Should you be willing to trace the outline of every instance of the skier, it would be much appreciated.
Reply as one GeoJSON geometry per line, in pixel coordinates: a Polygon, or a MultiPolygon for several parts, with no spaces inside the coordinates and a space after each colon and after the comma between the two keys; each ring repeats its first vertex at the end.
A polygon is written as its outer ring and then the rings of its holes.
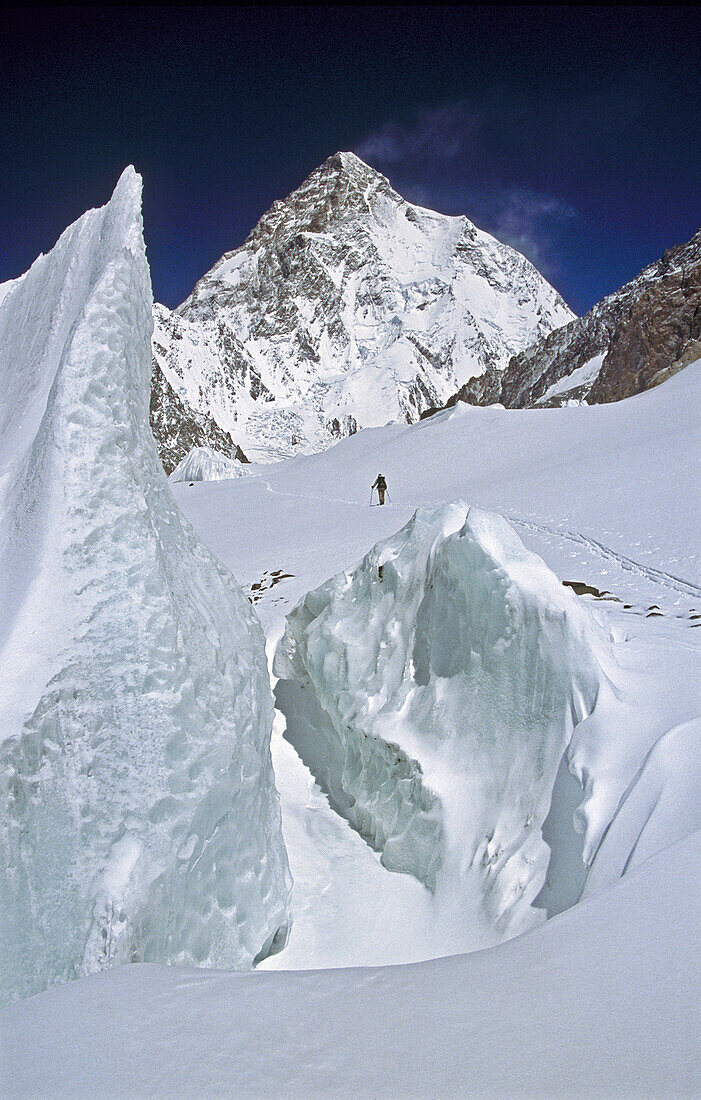
{"type": "Polygon", "coordinates": [[[377,489],[380,506],[385,504],[385,494],[387,490],[387,484],[383,474],[379,474],[371,489],[377,489]]]}

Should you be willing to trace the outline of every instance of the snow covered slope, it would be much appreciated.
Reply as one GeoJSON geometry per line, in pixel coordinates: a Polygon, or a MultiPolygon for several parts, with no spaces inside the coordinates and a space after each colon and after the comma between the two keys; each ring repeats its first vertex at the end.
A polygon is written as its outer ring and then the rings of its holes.
{"type": "Polygon", "coordinates": [[[352,1098],[362,1097],[587,1098],[637,1097],[641,1100],[698,1096],[701,1086],[697,1042],[701,1029],[698,871],[701,842],[698,833],[640,867],[615,886],[526,935],[486,951],[407,966],[267,974],[216,974],[150,966],[128,967],[88,978],[29,1000],[0,1015],[0,1073],[5,1097],[146,1096],[352,1098]]]}
{"type": "MultiPolygon", "coordinates": [[[[154,359],[152,371],[149,416],[152,433],[157,442],[159,456],[166,474],[170,475],[176,467],[194,447],[208,447],[230,458],[246,463],[248,460],[241,448],[234,444],[229,435],[221,429],[207,412],[199,412],[180,398],[154,359]]],[[[159,307],[154,307],[156,315],[159,307]]]]}
{"type": "Polygon", "coordinates": [[[462,949],[483,946],[532,926],[540,916],[530,906],[544,884],[549,852],[540,832],[549,810],[557,771],[574,726],[591,714],[615,667],[607,630],[587,607],[524,545],[502,517],[458,504],[418,511],[398,534],[377,544],[357,568],[310,592],[290,616],[275,658],[277,704],[287,720],[287,736],[337,808],[380,852],[387,868],[413,874],[437,895],[442,919],[462,929],[462,949]]]}
{"type": "Polygon", "coordinates": [[[0,284],[0,306],[4,298],[16,285],[19,282],[19,278],[14,280],[9,280],[0,284]]]}
{"type": "MultiPolygon", "coordinates": [[[[284,201],[275,202],[240,248],[226,255],[199,281],[192,295],[172,314],[157,306],[153,348],[155,360],[175,393],[200,414],[208,414],[251,458],[263,460],[323,448],[335,438],[390,421],[415,421],[423,409],[442,404],[459,385],[491,368],[503,369],[510,357],[574,316],[559,296],[523,256],[478,229],[463,217],[448,217],[406,203],[385,178],[350,153],[336,153],[284,201]]],[[[169,446],[166,422],[156,436],[162,451],[169,446]]]]}
{"type": "Polygon", "coordinates": [[[246,468],[240,462],[226,456],[209,447],[193,447],[170,475],[170,482],[188,482],[234,478],[247,475],[246,468]]]}
{"type": "MultiPolygon", "coordinates": [[[[221,562],[234,569],[255,601],[274,649],[286,612],[329,577],[354,568],[378,542],[392,538],[417,509],[463,499],[506,516],[523,541],[562,579],[579,585],[577,599],[610,629],[621,689],[605,706],[611,725],[581,722],[555,779],[553,805],[542,830],[557,857],[558,890],[548,881],[536,902],[554,913],[583,898],[583,902],[524,935],[485,951],[408,966],[287,973],[215,974],[152,966],[119,967],[25,1001],[0,1016],[0,1075],[7,1095],[111,1095],[426,1096],[687,1096],[699,1093],[699,835],[688,836],[698,811],[699,677],[701,579],[698,505],[701,362],[638,397],[603,406],[520,411],[460,407],[414,426],[396,424],[359,433],[324,452],[257,469],[258,477],[172,486],[175,497],[221,562]],[[392,503],[368,508],[369,488],[380,469],[388,479],[392,503]],[[583,847],[599,845],[588,883],[583,887],[583,847]]],[[[435,935],[435,897],[412,876],[386,871],[375,851],[334,812],[289,743],[276,734],[273,749],[294,876],[290,946],[262,963],[266,970],[426,958],[452,949],[435,935]]]]}
{"type": "Polygon", "coordinates": [[[0,308],[0,760],[0,992],[5,1001],[120,961],[151,960],[245,967],[267,950],[287,920],[288,876],[269,750],[272,704],[260,627],[233,579],[202,545],[173,502],[148,426],[152,297],[141,222],[141,179],[127,168],[107,206],[84,214],[5,296],[0,308]]]}
{"type": "MultiPolygon", "coordinates": [[[[462,498],[506,516],[528,548],[536,552],[561,579],[577,584],[582,596],[613,635],[617,690],[598,710],[602,722],[581,722],[555,779],[553,811],[544,822],[544,838],[558,855],[549,865],[544,889],[534,902],[552,914],[572,904],[587,890],[615,880],[647,852],[675,841],[701,820],[698,793],[694,791],[701,722],[701,535],[698,512],[701,363],[692,365],[650,392],[614,404],[539,410],[484,409],[463,405],[413,426],[394,425],[361,432],[325,452],[258,469],[262,476],[174,489],[179,502],[214,552],[238,573],[267,627],[271,648],[282,633],[282,617],[330,576],[354,569],[376,543],[391,539],[416,509],[462,498]],[[369,488],[380,469],[389,481],[392,504],[368,508],[369,488]],[[596,855],[589,872],[582,858],[596,855]]],[[[436,896],[409,888],[406,875],[383,874],[378,855],[348,828],[345,832],[307,771],[278,731],[272,741],[276,771],[283,795],[283,820],[294,876],[293,925],[289,947],[264,966],[320,966],[419,958],[460,949],[455,937],[437,936],[436,896]],[[370,900],[358,893],[361,885],[374,891],[370,900]],[[384,930],[381,912],[393,914],[384,930]]]]}

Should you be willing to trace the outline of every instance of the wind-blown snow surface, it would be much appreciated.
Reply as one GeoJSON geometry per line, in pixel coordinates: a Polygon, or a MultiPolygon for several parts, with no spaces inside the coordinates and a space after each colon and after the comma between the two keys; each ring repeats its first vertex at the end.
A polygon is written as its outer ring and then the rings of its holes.
{"type": "Polygon", "coordinates": [[[5,1097],[213,1097],[484,1098],[659,1098],[697,1096],[701,1087],[697,1041],[701,1031],[698,868],[701,851],[698,833],[647,862],[611,888],[530,933],[489,950],[407,966],[267,974],[218,974],[148,966],[125,967],[79,981],[23,1002],[0,1015],[0,1073],[5,1097]]]}
{"type": "MultiPolygon", "coordinates": [[[[290,973],[214,974],[148,966],[118,967],[26,1001],[0,1016],[0,1073],[7,1095],[221,1095],[393,1097],[691,1096],[699,1092],[699,838],[697,834],[635,865],[609,864],[612,884],[523,936],[484,951],[412,965],[290,973]]],[[[411,427],[397,425],[361,433],[322,454],[267,467],[256,477],[173,487],[174,494],[207,544],[252,593],[274,649],[287,612],[312,589],[361,560],[377,542],[392,537],[418,508],[462,498],[507,515],[521,538],[562,579],[584,582],[621,600],[578,597],[609,624],[626,707],[631,683],[638,696],[610,749],[631,755],[600,761],[611,779],[601,790],[619,791],[619,827],[642,821],[654,804],[660,775],[695,776],[690,759],[676,753],[682,735],[692,747],[693,718],[701,713],[698,674],[700,596],[698,486],[700,363],[639,397],[608,405],[538,411],[457,408],[411,427]],[[369,488],[380,469],[388,478],[392,504],[368,509],[369,488]],[[647,738],[671,751],[647,754],[638,736],[640,717],[647,716],[647,738]]],[[[276,733],[273,749],[294,879],[289,947],[262,963],[266,970],[404,961],[451,948],[435,940],[431,893],[412,876],[386,871],[375,851],[336,814],[288,743],[276,733]]],[[[562,813],[546,819],[544,835],[561,837],[559,883],[571,876],[571,901],[582,893],[582,838],[572,829],[572,814],[583,801],[583,787],[564,765],[555,781],[562,813]]],[[[679,785],[656,802],[659,821],[669,831],[650,833],[651,844],[669,844],[689,832],[698,804],[679,785]]],[[[616,834],[612,825],[599,848],[592,875],[616,834]]],[[[605,751],[589,718],[577,728],[605,751]]],[[[551,906],[569,903],[562,888],[551,906]]]]}
{"type": "Polygon", "coordinates": [[[532,926],[538,915],[530,906],[544,883],[549,853],[540,831],[549,810],[557,771],[574,726],[591,713],[615,668],[608,632],[595,616],[522,542],[502,517],[459,504],[419,510],[398,534],[376,545],[352,573],[343,573],[309,594],[290,616],[275,658],[277,704],[287,719],[287,736],[342,814],[380,850],[386,867],[413,874],[437,894],[439,919],[461,930],[462,948],[475,948],[532,926]]]}
{"type": "Polygon", "coordinates": [[[450,217],[407,203],[382,176],[351,153],[340,152],[329,158],[283,201],[275,202],[240,248],[225,255],[198,283],[190,297],[171,314],[159,305],[155,313],[154,357],[171,386],[189,406],[212,417],[253,460],[269,461],[301,451],[318,450],[359,428],[395,421],[416,421],[423,410],[442,405],[461,384],[491,368],[503,369],[511,356],[574,317],[560,296],[522,255],[477,228],[465,217],[450,217]]]}
{"type": "Polygon", "coordinates": [[[170,482],[185,482],[222,480],[246,475],[247,471],[241,463],[206,446],[194,446],[182,460],[170,475],[170,482]]]}
{"type": "Polygon", "coordinates": [[[141,225],[141,180],[127,168],[107,206],[87,213],[9,290],[0,306],[0,676],[0,760],[3,780],[0,837],[0,988],[3,999],[19,997],[116,961],[149,960],[243,967],[268,950],[287,919],[288,877],[269,750],[272,704],[260,627],[230,575],[201,544],[175,507],[148,428],[152,298],[141,225]]]}

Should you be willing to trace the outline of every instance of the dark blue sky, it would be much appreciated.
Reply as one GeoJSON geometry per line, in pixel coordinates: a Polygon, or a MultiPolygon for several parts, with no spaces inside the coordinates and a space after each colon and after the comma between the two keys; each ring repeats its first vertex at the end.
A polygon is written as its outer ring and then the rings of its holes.
{"type": "Polygon", "coordinates": [[[406,197],[449,214],[461,213],[529,254],[578,313],[584,311],[674,244],[688,239],[701,223],[701,38],[698,15],[689,8],[196,8],[34,8],[24,5],[0,15],[0,281],[18,275],[85,209],[105,202],[124,165],[133,162],[144,177],[146,238],[156,298],[174,307],[223,252],[238,246],[273,199],[285,196],[320,162],[338,149],[352,149],[382,171],[406,197]]]}

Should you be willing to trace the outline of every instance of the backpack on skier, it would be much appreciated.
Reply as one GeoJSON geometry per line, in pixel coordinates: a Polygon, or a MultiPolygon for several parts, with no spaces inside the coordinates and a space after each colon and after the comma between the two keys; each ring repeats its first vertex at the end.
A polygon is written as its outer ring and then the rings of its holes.
{"type": "Polygon", "coordinates": [[[385,495],[387,491],[387,484],[383,474],[379,474],[371,490],[371,499],[372,497],[372,490],[377,489],[379,502],[380,505],[384,505],[385,501],[385,495]]]}

